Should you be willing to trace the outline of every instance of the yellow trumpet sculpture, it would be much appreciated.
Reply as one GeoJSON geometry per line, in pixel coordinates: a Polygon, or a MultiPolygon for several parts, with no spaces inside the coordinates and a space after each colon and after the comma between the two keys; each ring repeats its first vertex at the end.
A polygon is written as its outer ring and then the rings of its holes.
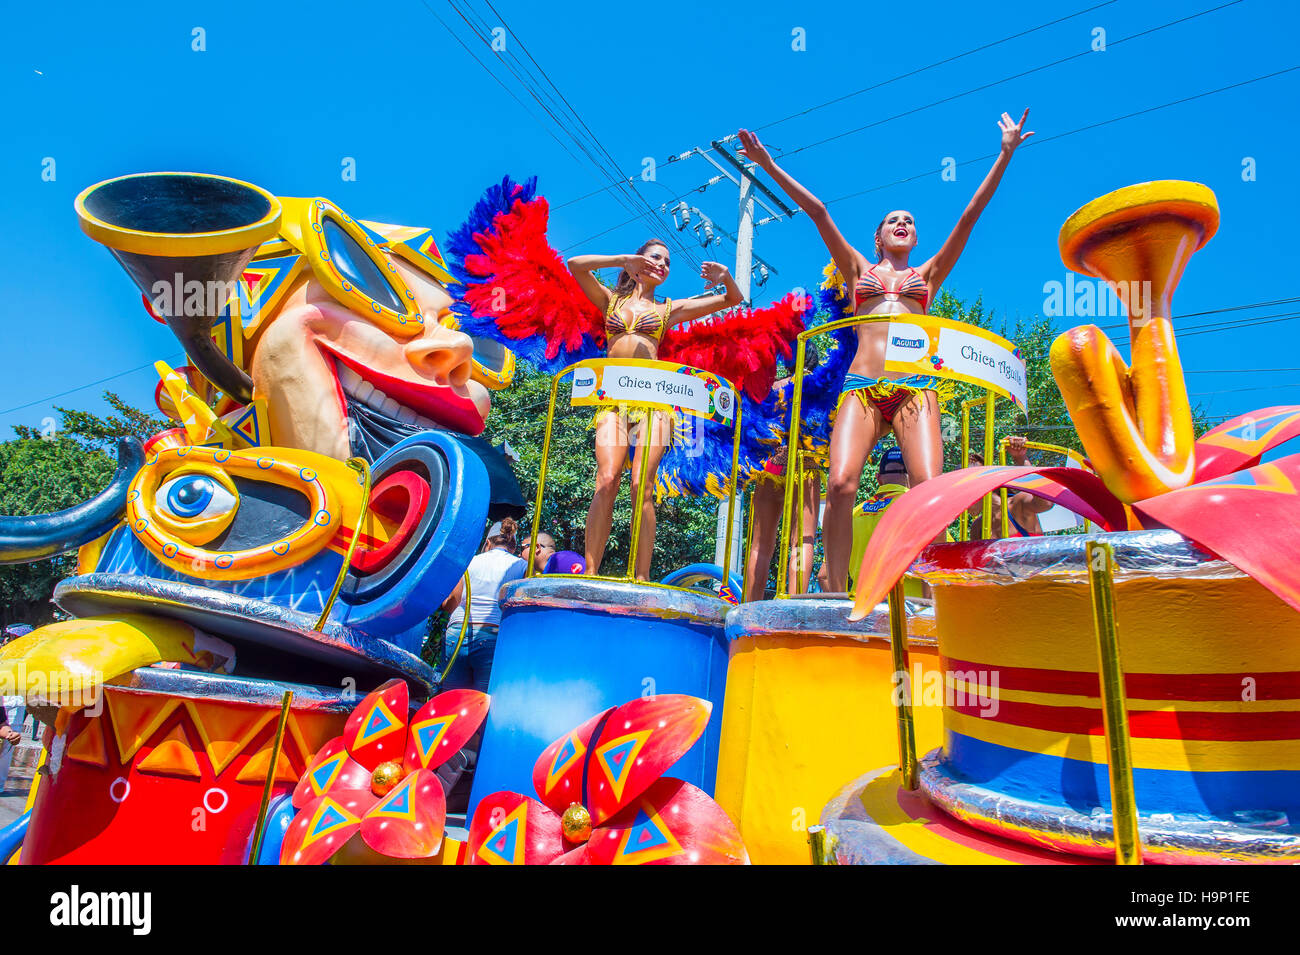
{"type": "Polygon", "coordinates": [[[1188,485],[1194,474],[1194,436],[1191,411],[1171,320],[1172,297],[1189,258],[1215,234],[1220,216],[1214,192],[1202,184],[1179,181],[1158,181],[1125,187],[1088,203],[1067,219],[1058,236],[1064,265],[1082,274],[1104,279],[1123,301],[1130,319],[1131,367],[1095,324],[1073,328],[1057,338],[1050,351],[1050,366],[1093,467],[1114,495],[1127,504],[1188,485]]]}

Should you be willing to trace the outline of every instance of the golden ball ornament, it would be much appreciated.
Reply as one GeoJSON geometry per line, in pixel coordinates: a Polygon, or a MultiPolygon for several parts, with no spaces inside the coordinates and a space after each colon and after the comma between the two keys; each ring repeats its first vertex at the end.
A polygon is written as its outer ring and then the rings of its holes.
{"type": "Polygon", "coordinates": [[[573,803],[564,812],[562,818],[562,829],[565,839],[573,843],[582,843],[588,840],[592,831],[592,825],[590,813],[585,807],[578,803],[573,803]]]}
{"type": "Polygon", "coordinates": [[[402,766],[400,762],[390,760],[382,763],[377,766],[372,775],[371,786],[372,794],[381,797],[389,793],[402,779],[402,766]]]}

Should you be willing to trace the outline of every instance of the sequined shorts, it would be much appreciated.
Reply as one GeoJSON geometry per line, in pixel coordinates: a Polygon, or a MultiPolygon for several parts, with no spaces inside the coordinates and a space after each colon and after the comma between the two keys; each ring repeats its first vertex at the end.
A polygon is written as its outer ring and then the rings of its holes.
{"type": "Polygon", "coordinates": [[[900,408],[915,395],[925,391],[932,391],[937,394],[941,414],[954,392],[954,382],[929,375],[908,375],[896,379],[874,378],[849,372],[843,384],[837,410],[848,396],[856,395],[866,409],[874,404],[886,421],[891,421],[900,408]]]}

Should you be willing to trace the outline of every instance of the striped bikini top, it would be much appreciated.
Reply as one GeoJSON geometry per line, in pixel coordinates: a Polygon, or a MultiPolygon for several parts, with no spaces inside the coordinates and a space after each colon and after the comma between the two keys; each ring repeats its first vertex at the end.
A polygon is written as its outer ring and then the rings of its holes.
{"type": "Polygon", "coordinates": [[[875,296],[889,294],[904,295],[915,300],[924,311],[928,309],[930,293],[927,283],[916,268],[910,268],[903,279],[894,287],[887,287],[875,271],[876,266],[871,266],[858,278],[855,289],[855,304],[860,305],[865,300],[875,296]]]}
{"type": "Polygon", "coordinates": [[[637,317],[630,324],[626,323],[620,315],[615,314],[622,299],[612,296],[605,317],[605,331],[607,339],[615,335],[633,333],[649,336],[657,341],[661,340],[667,328],[668,319],[672,306],[672,299],[667,299],[661,313],[657,307],[648,310],[637,317]]]}

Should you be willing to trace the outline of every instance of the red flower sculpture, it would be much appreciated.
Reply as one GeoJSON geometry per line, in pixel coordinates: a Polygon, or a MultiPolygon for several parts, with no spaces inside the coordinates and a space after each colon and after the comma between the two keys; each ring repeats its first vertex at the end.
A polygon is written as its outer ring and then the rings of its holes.
{"type": "Polygon", "coordinates": [[[470,824],[467,864],[746,864],[749,860],[738,830],[723,810],[703,791],[681,780],[660,776],[696,742],[708,722],[710,702],[681,694],[641,698],[598,714],[546,748],[534,767],[533,782],[541,802],[514,792],[497,792],[482,799],[470,824]]]}
{"type": "Polygon", "coordinates": [[[409,696],[406,682],[394,679],[369,694],[349,716],[343,735],[330,741],[317,753],[293,792],[292,805],[299,810],[286,833],[281,850],[281,864],[323,864],[358,834],[366,847],[383,855],[404,860],[434,857],[442,846],[446,809],[444,787],[433,771],[458,752],[484,722],[489,704],[488,695],[472,690],[452,690],[439,694],[422,706],[408,722],[409,696]]]}

